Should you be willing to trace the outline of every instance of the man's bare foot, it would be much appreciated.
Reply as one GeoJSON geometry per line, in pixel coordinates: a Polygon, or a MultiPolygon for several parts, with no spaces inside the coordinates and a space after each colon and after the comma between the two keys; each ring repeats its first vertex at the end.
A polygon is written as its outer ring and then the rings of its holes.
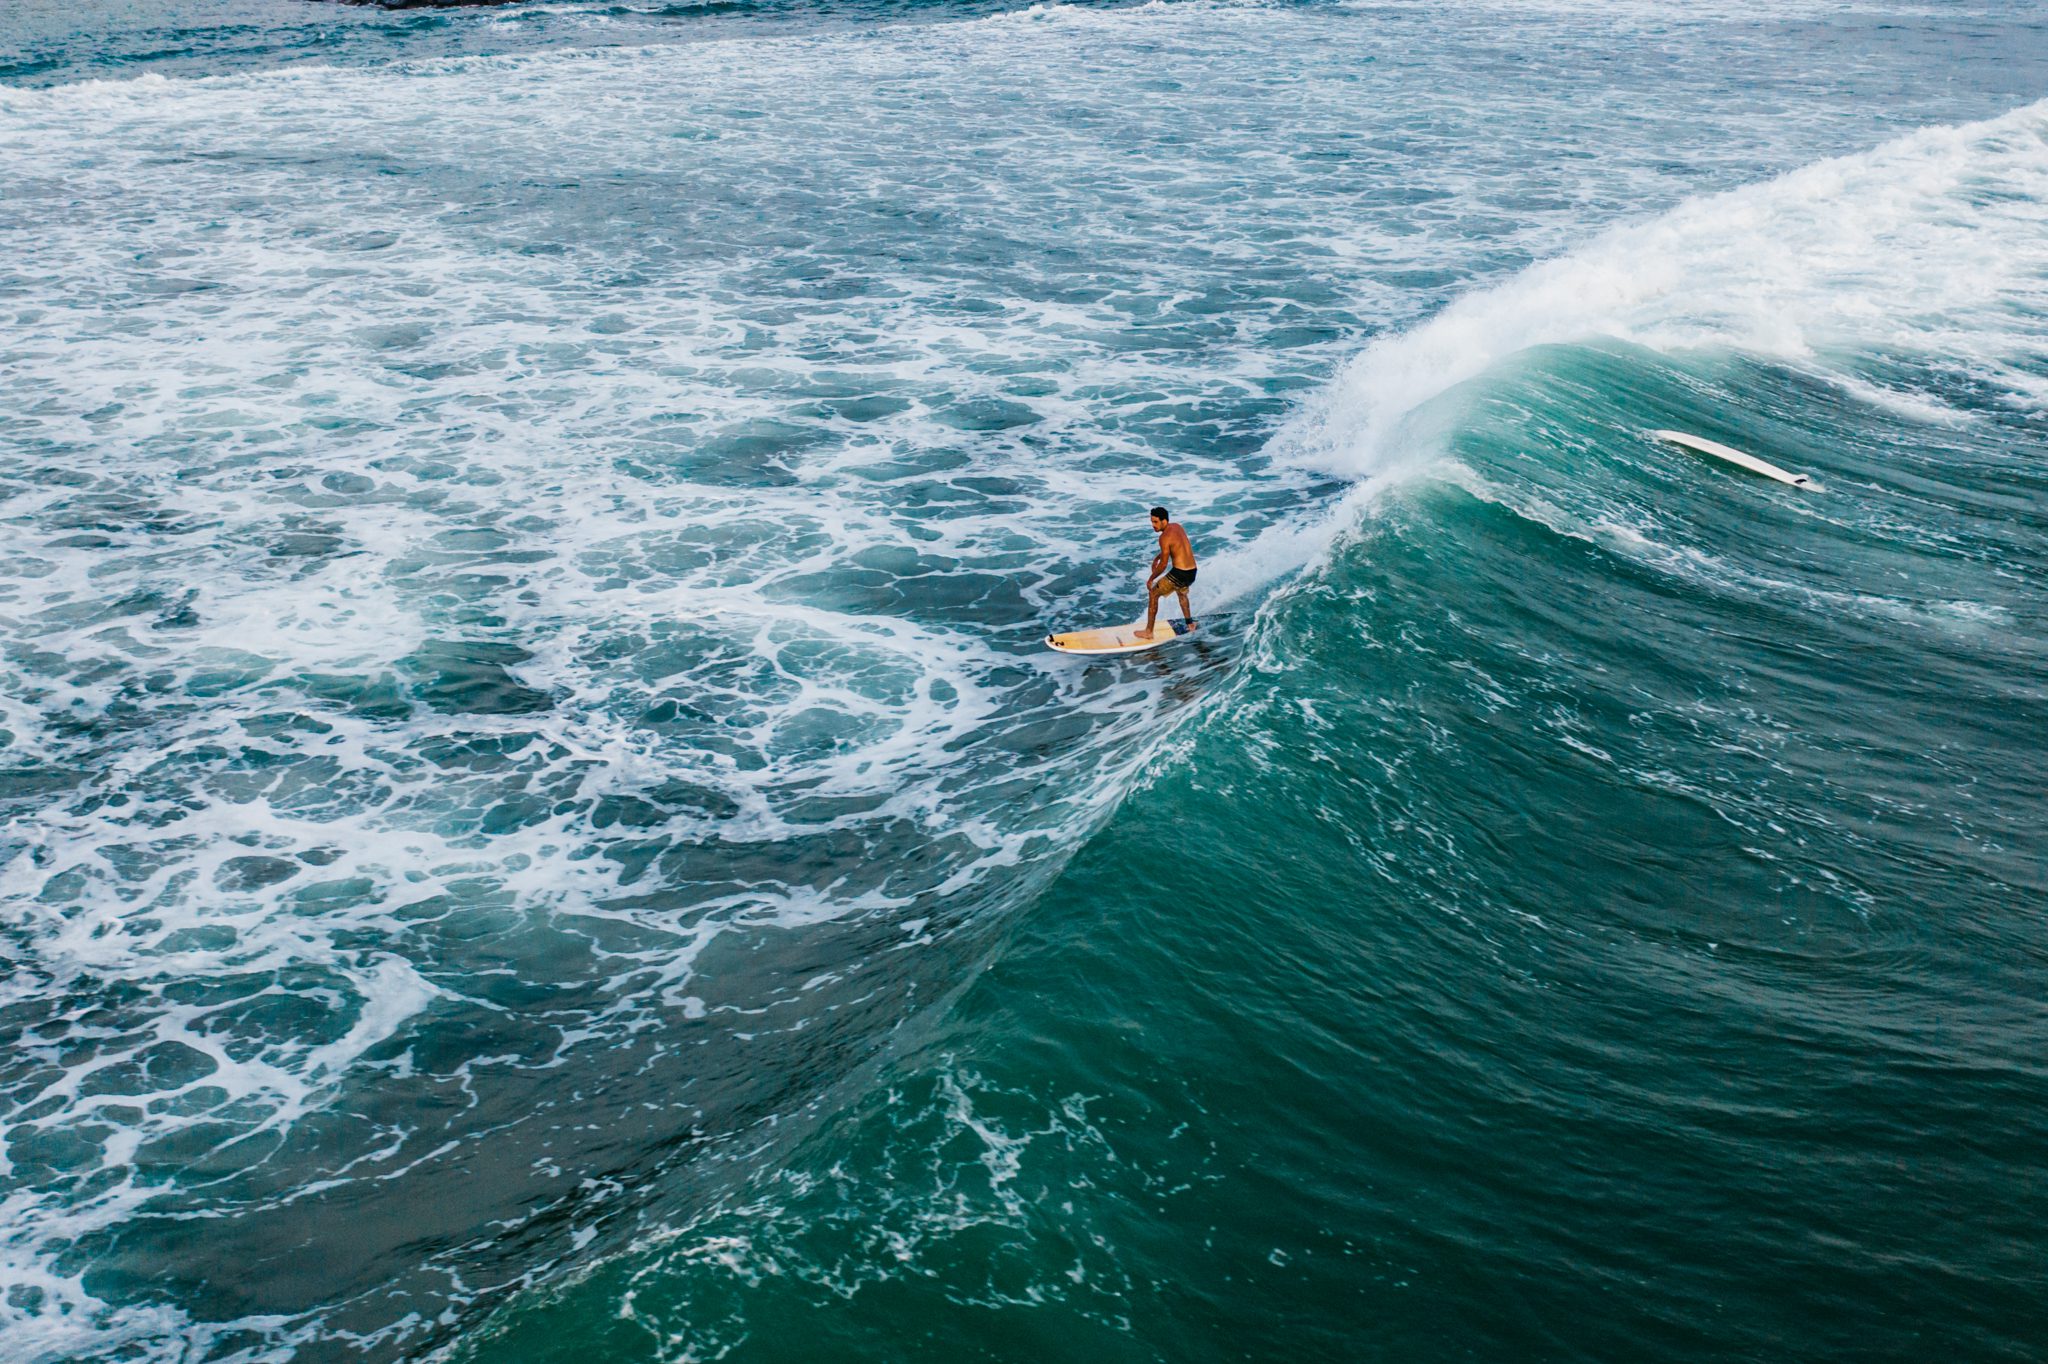
{"type": "Polygon", "coordinates": [[[1139,627],[1134,629],[1133,634],[1135,638],[1148,639],[1152,637],[1155,632],[1153,628],[1139,627]]]}

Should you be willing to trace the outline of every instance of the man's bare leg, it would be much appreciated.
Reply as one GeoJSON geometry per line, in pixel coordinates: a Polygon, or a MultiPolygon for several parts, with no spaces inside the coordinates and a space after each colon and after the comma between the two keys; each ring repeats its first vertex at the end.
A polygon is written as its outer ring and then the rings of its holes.
{"type": "Polygon", "coordinates": [[[1196,623],[1192,615],[1188,593],[1184,590],[1178,590],[1177,595],[1184,621],[1188,628],[1194,628],[1196,623]]]}
{"type": "Polygon", "coordinates": [[[1148,639],[1152,637],[1159,603],[1165,589],[1156,586],[1148,587],[1148,607],[1146,620],[1143,628],[1134,632],[1135,637],[1148,639]]]}

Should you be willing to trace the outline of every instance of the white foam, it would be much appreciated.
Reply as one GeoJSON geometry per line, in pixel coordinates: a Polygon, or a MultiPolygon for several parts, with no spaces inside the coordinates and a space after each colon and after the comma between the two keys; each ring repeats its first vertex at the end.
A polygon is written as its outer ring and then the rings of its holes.
{"type": "MultiPolygon", "coordinates": [[[[47,1291],[8,1299],[8,1341],[55,1358],[143,1342],[202,1349],[213,1329],[167,1310],[121,1313],[48,1268],[62,1247],[148,1207],[163,1191],[126,1178],[143,1150],[209,1123],[284,1139],[346,1089],[414,1073],[404,1047],[433,1035],[436,1000],[475,1002],[463,962],[406,908],[443,900],[589,942],[603,998],[560,1023],[545,1058],[468,1056],[453,1071],[476,1105],[487,1064],[568,1067],[661,1021],[705,1020],[694,962],[721,933],[790,932],[957,898],[1062,846],[1044,833],[1093,818],[1141,749],[1089,763],[1077,748],[980,764],[962,748],[1075,701],[1082,679],[1026,666],[993,636],[1047,604],[1038,573],[1099,552],[1075,499],[1145,507],[1161,474],[1189,469],[1127,441],[1136,469],[1107,467],[1092,394],[1258,381],[1276,368],[1253,347],[1228,366],[1123,347],[1120,307],[1041,300],[993,283],[991,309],[962,319],[953,281],[900,273],[847,301],[754,299],[750,273],[776,265],[772,252],[665,263],[653,228],[644,285],[616,289],[596,252],[512,256],[504,241],[552,234],[516,217],[479,228],[406,183],[335,168],[334,149],[488,168],[597,163],[660,183],[683,169],[737,191],[836,157],[852,195],[916,189],[928,205],[984,211],[910,164],[903,184],[839,135],[833,100],[735,151],[672,139],[697,99],[772,106],[791,79],[825,90],[942,70],[923,38],[885,34],[857,43],[788,39],[747,52],[565,54],[0,91],[0,151],[19,183],[63,187],[55,206],[17,198],[0,221],[12,270],[37,279],[37,305],[5,339],[7,379],[43,396],[8,455],[12,475],[56,466],[9,507],[32,567],[8,574],[4,629],[42,662],[0,696],[16,753],[73,769],[75,781],[9,829],[0,878],[15,1003],[123,991],[129,1030],[71,1059],[55,1037],[29,1039],[55,1069],[7,1101],[93,1146],[88,1172],[119,1191],[85,1198],[59,1180],[20,1200],[0,1241],[8,1283],[47,1291]],[[645,835],[669,845],[929,838],[930,857],[760,861],[677,913],[610,857],[597,810],[675,787],[696,791],[645,835]],[[830,396],[907,393],[911,406],[890,420],[806,419],[831,439],[787,459],[788,486],[679,462],[716,431],[781,420],[816,387],[830,396]],[[450,640],[521,647],[498,684],[534,688],[545,711],[388,713],[435,648],[450,640]],[[1000,521],[916,517],[871,471],[950,446],[967,452],[950,476],[1010,480],[1019,491],[1000,521]],[[935,581],[1018,582],[996,617],[915,618],[902,588],[864,582],[863,556],[907,551],[935,581]],[[964,435],[929,412],[956,398],[1015,401],[1004,376],[1023,368],[1057,378],[1033,395],[1032,442],[964,435]],[[293,1003],[306,1017],[270,1033],[231,1026],[252,1000],[293,1003]],[[1045,782],[1043,808],[997,814],[981,786],[1045,782]],[[141,1067],[153,1047],[186,1058],[175,1083],[141,1067]],[[664,447],[661,415],[677,415],[694,439],[664,447]],[[97,732],[83,722],[126,713],[140,722],[97,732]]],[[[447,1138],[364,1130],[376,1156],[279,1197],[400,1175],[452,1148],[447,1138]]],[[[1142,681],[1094,698],[1112,732],[1142,726],[1142,681]]],[[[951,35],[957,54],[1000,65],[974,44],[1042,42],[1014,24],[951,35]]],[[[1229,499],[1244,482],[1212,463],[1208,496],[1229,499]]],[[[243,1322],[279,1347],[305,1323],[243,1322]]],[[[916,152],[925,120],[879,132],[916,152]]]]}
{"type": "Polygon", "coordinates": [[[2048,378],[2026,364],[2048,330],[2048,101],[1979,124],[1925,129],[1861,154],[1826,161],[1755,186],[1690,201],[1662,217],[1612,230],[1582,249],[1535,266],[1506,284],[1465,297],[1419,327],[1374,343],[1351,363],[1320,406],[1296,423],[1291,450],[1311,465],[1353,475],[1377,468],[1396,453],[1395,433],[1434,401],[1517,354],[1545,345],[1612,338],[1668,351],[1724,347],[1811,369],[1861,397],[1926,420],[1953,419],[1954,412],[1934,397],[1886,390],[1840,371],[1835,358],[1846,353],[1918,356],[1972,374],[2024,409],[2048,403],[2048,378]]]}

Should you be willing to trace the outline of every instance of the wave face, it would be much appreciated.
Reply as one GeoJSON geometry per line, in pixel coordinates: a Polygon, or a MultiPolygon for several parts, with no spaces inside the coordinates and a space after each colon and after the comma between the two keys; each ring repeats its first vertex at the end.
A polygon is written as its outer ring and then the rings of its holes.
{"type": "Polygon", "coordinates": [[[2044,814],[2048,169],[2048,42],[1998,11],[1517,5],[1055,8],[911,23],[908,10],[551,5],[488,13],[157,22],[104,54],[15,18],[0,105],[4,560],[0,902],[0,1346],[20,1359],[927,1357],[1925,1357],[2021,1358],[2040,1332],[2044,814]],[[1214,628],[1207,641],[1107,669],[1047,656],[1045,626],[1127,614],[1158,499],[1195,531],[1214,628]],[[1816,474],[1825,494],[1782,494],[1643,439],[1656,426],[1695,430],[1816,474]]]}

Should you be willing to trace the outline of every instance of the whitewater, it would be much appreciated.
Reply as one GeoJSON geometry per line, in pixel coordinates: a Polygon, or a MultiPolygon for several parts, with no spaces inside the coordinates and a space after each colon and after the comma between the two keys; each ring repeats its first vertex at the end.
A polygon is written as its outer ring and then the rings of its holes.
{"type": "Polygon", "coordinates": [[[93,31],[39,5],[0,21],[0,649],[0,1029],[0,1351],[20,1360],[845,1357],[1906,1357],[1940,1339],[1967,1358],[2025,1357],[2042,1114],[2040,998],[2043,427],[2048,378],[2048,41],[2040,15],[1991,6],[1191,3],[1119,7],[521,5],[445,14],[167,7],[93,31]],[[1084,667],[1038,647],[1046,631],[1133,612],[1156,501],[1195,533],[1211,637],[1128,665],[1084,667]],[[1819,474],[1827,497],[1767,493],[1643,438],[1674,424],[1819,474]],[[1835,1058],[1887,1081],[1888,1113],[1796,1086],[1835,1058]],[[1857,1223],[1848,1189],[1890,1159],[1901,1228],[1857,1223]],[[1944,1208],[1984,1230],[1935,1250],[1944,1208]],[[1728,1269],[1777,1265],[1783,1297],[1728,1269]]]}

